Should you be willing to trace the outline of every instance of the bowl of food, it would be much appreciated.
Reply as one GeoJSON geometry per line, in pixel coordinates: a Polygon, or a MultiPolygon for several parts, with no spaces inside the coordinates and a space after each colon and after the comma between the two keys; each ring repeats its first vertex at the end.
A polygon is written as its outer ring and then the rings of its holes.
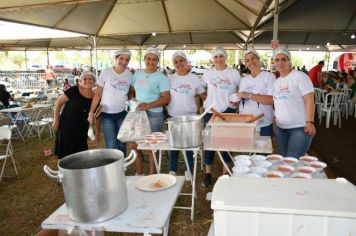
{"type": "Polygon", "coordinates": [[[322,171],[327,165],[326,163],[318,161],[315,161],[310,163],[309,162],[308,166],[315,168],[317,172],[322,171]]]}
{"type": "Polygon", "coordinates": [[[276,166],[276,171],[282,172],[284,176],[288,176],[292,173],[294,172],[295,168],[289,165],[280,165],[276,166]]]}
{"type": "Polygon", "coordinates": [[[305,165],[307,165],[312,162],[318,161],[318,158],[313,156],[303,156],[298,159],[305,165]]]}
{"type": "Polygon", "coordinates": [[[160,140],[154,139],[150,141],[149,142],[152,148],[156,148],[161,142],[160,140]]]}
{"type": "Polygon", "coordinates": [[[278,171],[270,171],[266,172],[264,176],[268,178],[283,178],[284,176],[282,172],[278,171]]]}
{"type": "Polygon", "coordinates": [[[137,147],[141,147],[147,144],[148,143],[144,140],[139,140],[137,142],[136,140],[136,144],[139,146],[137,147]]]}
{"type": "Polygon", "coordinates": [[[296,165],[299,161],[297,158],[291,157],[285,157],[285,159],[284,157],[282,161],[283,163],[283,164],[292,166],[296,165]]]}
{"type": "Polygon", "coordinates": [[[291,177],[292,178],[299,178],[306,179],[310,179],[313,177],[309,174],[300,172],[296,172],[292,174],[291,177]]]}
{"type": "Polygon", "coordinates": [[[300,166],[295,169],[298,171],[298,172],[307,174],[311,175],[315,173],[316,171],[317,170],[313,167],[309,166],[300,166]]]}
{"type": "Polygon", "coordinates": [[[267,160],[256,160],[255,162],[254,160],[254,165],[258,167],[267,168],[267,169],[272,166],[272,162],[271,162],[267,160]]]}
{"type": "Polygon", "coordinates": [[[281,162],[283,160],[283,156],[276,154],[271,154],[266,156],[266,160],[267,160],[273,163],[274,164],[281,162]]]}

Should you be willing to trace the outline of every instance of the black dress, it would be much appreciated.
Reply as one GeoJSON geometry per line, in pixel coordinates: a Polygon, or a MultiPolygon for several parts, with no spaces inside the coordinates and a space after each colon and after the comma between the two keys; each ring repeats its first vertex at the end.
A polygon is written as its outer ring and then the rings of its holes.
{"type": "Polygon", "coordinates": [[[92,100],[84,97],[80,94],[78,86],[73,86],[64,92],[69,99],[65,104],[60,116],[59,128],[56,134],[55,149],[55,154],[60,159],[68,155],[78,152],[88,150],[87,139],[87,135],[89,124],[87,120],[88,114],[92,100]]]}

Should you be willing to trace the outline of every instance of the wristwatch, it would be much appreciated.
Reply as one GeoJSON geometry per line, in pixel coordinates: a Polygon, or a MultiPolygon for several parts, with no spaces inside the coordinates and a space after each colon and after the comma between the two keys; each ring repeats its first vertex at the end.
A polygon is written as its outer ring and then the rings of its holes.
{"type": "Polygon", "coordinates": [[[306,123],[309,123],[314,124],[314,121],[306,121],[306,123]]]}

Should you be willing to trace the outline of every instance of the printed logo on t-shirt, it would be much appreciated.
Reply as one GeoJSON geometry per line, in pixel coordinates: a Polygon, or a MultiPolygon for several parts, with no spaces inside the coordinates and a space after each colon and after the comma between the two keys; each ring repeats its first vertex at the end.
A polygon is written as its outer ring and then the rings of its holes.
{"type": "Polygon", "coordinates": [[[184,82],[180,82],[182,83],[177,83],[173,85],[171,89],[175,92],[177,93],[184,94],[188,94],[192,89],[192,84],[190,83],[184,82]]]}
{"type": "Polygon", "coordinates": [[[289,96],[291,92],[289,89],[288,83],[287,85],[281,85],[279,88],[279,89],[275,95],[274,98],[278,100],[283,100],[288,99],[289,96]]]}
{"type": "Polygon", "coordinates": [[[225,78],[222,78],[218,76],[217,76],[212,79],[211,79],[210,83],[215,87],[226,90],[230,88],[231,84],[232,84],[229,79],[225,78]]]}
{"type": "Polygon", "coordinates": [[[140,79],[142,80],[137,80],[136,83],[137,86],[145,89],[149,87],[150,84],[150,80],[144,79],[140,79]]]}
{"type": "Polygon", "coordinates": [[[126,91],[128,90],[130,85],[129,84],[127,80],[110,80],[109,82],[111,86],[120,91],[126,91]]]}

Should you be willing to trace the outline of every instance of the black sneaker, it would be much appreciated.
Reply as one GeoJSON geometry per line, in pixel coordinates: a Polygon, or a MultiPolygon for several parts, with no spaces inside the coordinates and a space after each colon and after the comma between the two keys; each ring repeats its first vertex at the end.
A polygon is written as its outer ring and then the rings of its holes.
{"type": "Polygon", "coordinates": [[[212,176],[211,173],[205,173],[204,178],[202,184],[203,187],[209,187],[207,186],[211,185],[212,180],[212,176]]]}

